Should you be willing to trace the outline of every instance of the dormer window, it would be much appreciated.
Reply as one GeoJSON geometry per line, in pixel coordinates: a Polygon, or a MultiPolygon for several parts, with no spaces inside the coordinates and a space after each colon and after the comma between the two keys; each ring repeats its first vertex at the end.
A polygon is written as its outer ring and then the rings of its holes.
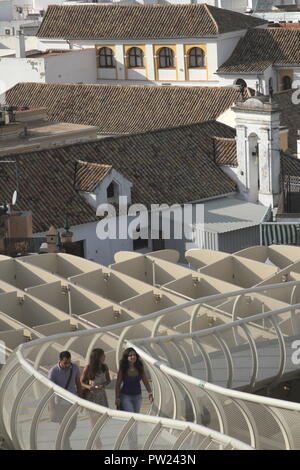
{"type": "Polygon", "coordinates": [[[114,198],[115,193],[114,188],[114,184],[115,183],[111,182],[107,189],[107,196],[108,200],[110,198],[114,198]]]}
{"type": "Polygon", "coordinates": [[[111,203],[117,203],[119,195],[119,186],[115,181],[111,181],[106,190],[107,194],[107,201],[111,203]]]}
{"type": "Polygon", "coordinates": [[[282,82],[282,89],[284,90],[288,90],[292,88],[292,81],[290,77],[286,75],[286,76],[283,77],[282,82]]]}

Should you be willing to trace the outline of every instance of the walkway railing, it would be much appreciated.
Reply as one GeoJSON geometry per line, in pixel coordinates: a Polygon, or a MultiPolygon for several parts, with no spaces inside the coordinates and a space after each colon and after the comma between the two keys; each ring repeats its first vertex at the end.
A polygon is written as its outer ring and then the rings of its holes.
{"type": "Polygon", "coordinates": [[[40,339],[22,345],[11,355],[0,376],[0,426],[5,429],[7,441],[17,448],[25,449],[46,448],[66,448],[72,428],[71,443],[73,448],[125,449],[134,447],[155,449],[242,448],[249,446],[257,448],[300,448],[299,405],[231,390],[224,387],[245,385],[253,387],[260,383],[280,380],[286,372],[293,373],[295,369],[289,360],[291,341],[300,334],[298,317],[300,310],[299,303],[201,331],[197,331],[201,319],[198,315],[200,306],[207,303],[215,305],[227,300],[233,317],[236,301],[241,295],[258,293],[265,294],[274,290],[283,289],[288,299],[294,302],[300,281],[264,286],[211,296],[191,301],[149,314],[142,318],[103,328],[73,332],[40,339]],[[73,358],[83,367],[93,347],[104,347],[111,372],[115,373],[122,348],[129,341],[138,348],[148,367],[153,383],[155,399],[149,415],[134,415],[102,407],[83,400],[55,385],[45,377],[45,373],[57,360],[58,352],[65,348],[71,350],[73,358]],[[51,422],[48,408],[55,395],[70,406],[60,424],[51,422]],[[185,314],[190,318],[188,333],[172,335],[172,329],[185,314]],[[272,365],[268,367],[267,357],[272,351],[272,365]],[[137,426],[139,439],[138,444],[134,438],[137,426]],[[208,381],[219,382],[222,386],[214,385],[208,381]],[[160,337],[165,329],[169,334],[160,337]]]}

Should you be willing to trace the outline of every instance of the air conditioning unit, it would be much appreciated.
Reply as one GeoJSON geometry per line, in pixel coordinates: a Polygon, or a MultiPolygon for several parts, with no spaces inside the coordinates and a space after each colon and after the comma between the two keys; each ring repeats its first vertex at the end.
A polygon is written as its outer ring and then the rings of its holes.
{"type": "Polygon", "coordinates": [[[5,35],[10,35],[11,33],[11,29],[5,29],[5,35]]]}

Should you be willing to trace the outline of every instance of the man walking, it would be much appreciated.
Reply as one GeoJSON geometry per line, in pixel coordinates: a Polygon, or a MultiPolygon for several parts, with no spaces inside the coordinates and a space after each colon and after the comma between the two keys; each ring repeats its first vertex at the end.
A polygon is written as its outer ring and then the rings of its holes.
{"type": "MultiPolygon", "coordinates": [[[[64,351],[60,353],[58,363],[51,368],[48,374],[48,378],[57,385],[81,397],[80,370],[78,366],[71,362],[71,355],[69,351],[64,351]]],[[[71,404],[69,403],[61,397],[55,395],[54,399],[50,403],[50,415],[53,422],[61,423],[71,404]]],[[[70,450],[71,448],[70,441],[70,437],[76,427],[76,417],[74,417],[66,430],[65,441],[64,448],[70,450]]]]}

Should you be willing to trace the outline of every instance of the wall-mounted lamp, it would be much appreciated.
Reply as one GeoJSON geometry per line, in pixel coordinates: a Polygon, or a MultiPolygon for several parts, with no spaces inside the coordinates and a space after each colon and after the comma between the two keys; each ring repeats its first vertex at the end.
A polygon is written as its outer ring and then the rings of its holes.
{"type": "Polygon", "coordinates": [[[67,285],[61,285],[61,290],[62,294],[67,295],[70,290],[70,287],[67,285]]]}
{"type": "Polygon", "coordinates": [[[113,314],[115,320],[119,320],[121,316],[121,310],[118,309],[114,309],[113,314]]]}

